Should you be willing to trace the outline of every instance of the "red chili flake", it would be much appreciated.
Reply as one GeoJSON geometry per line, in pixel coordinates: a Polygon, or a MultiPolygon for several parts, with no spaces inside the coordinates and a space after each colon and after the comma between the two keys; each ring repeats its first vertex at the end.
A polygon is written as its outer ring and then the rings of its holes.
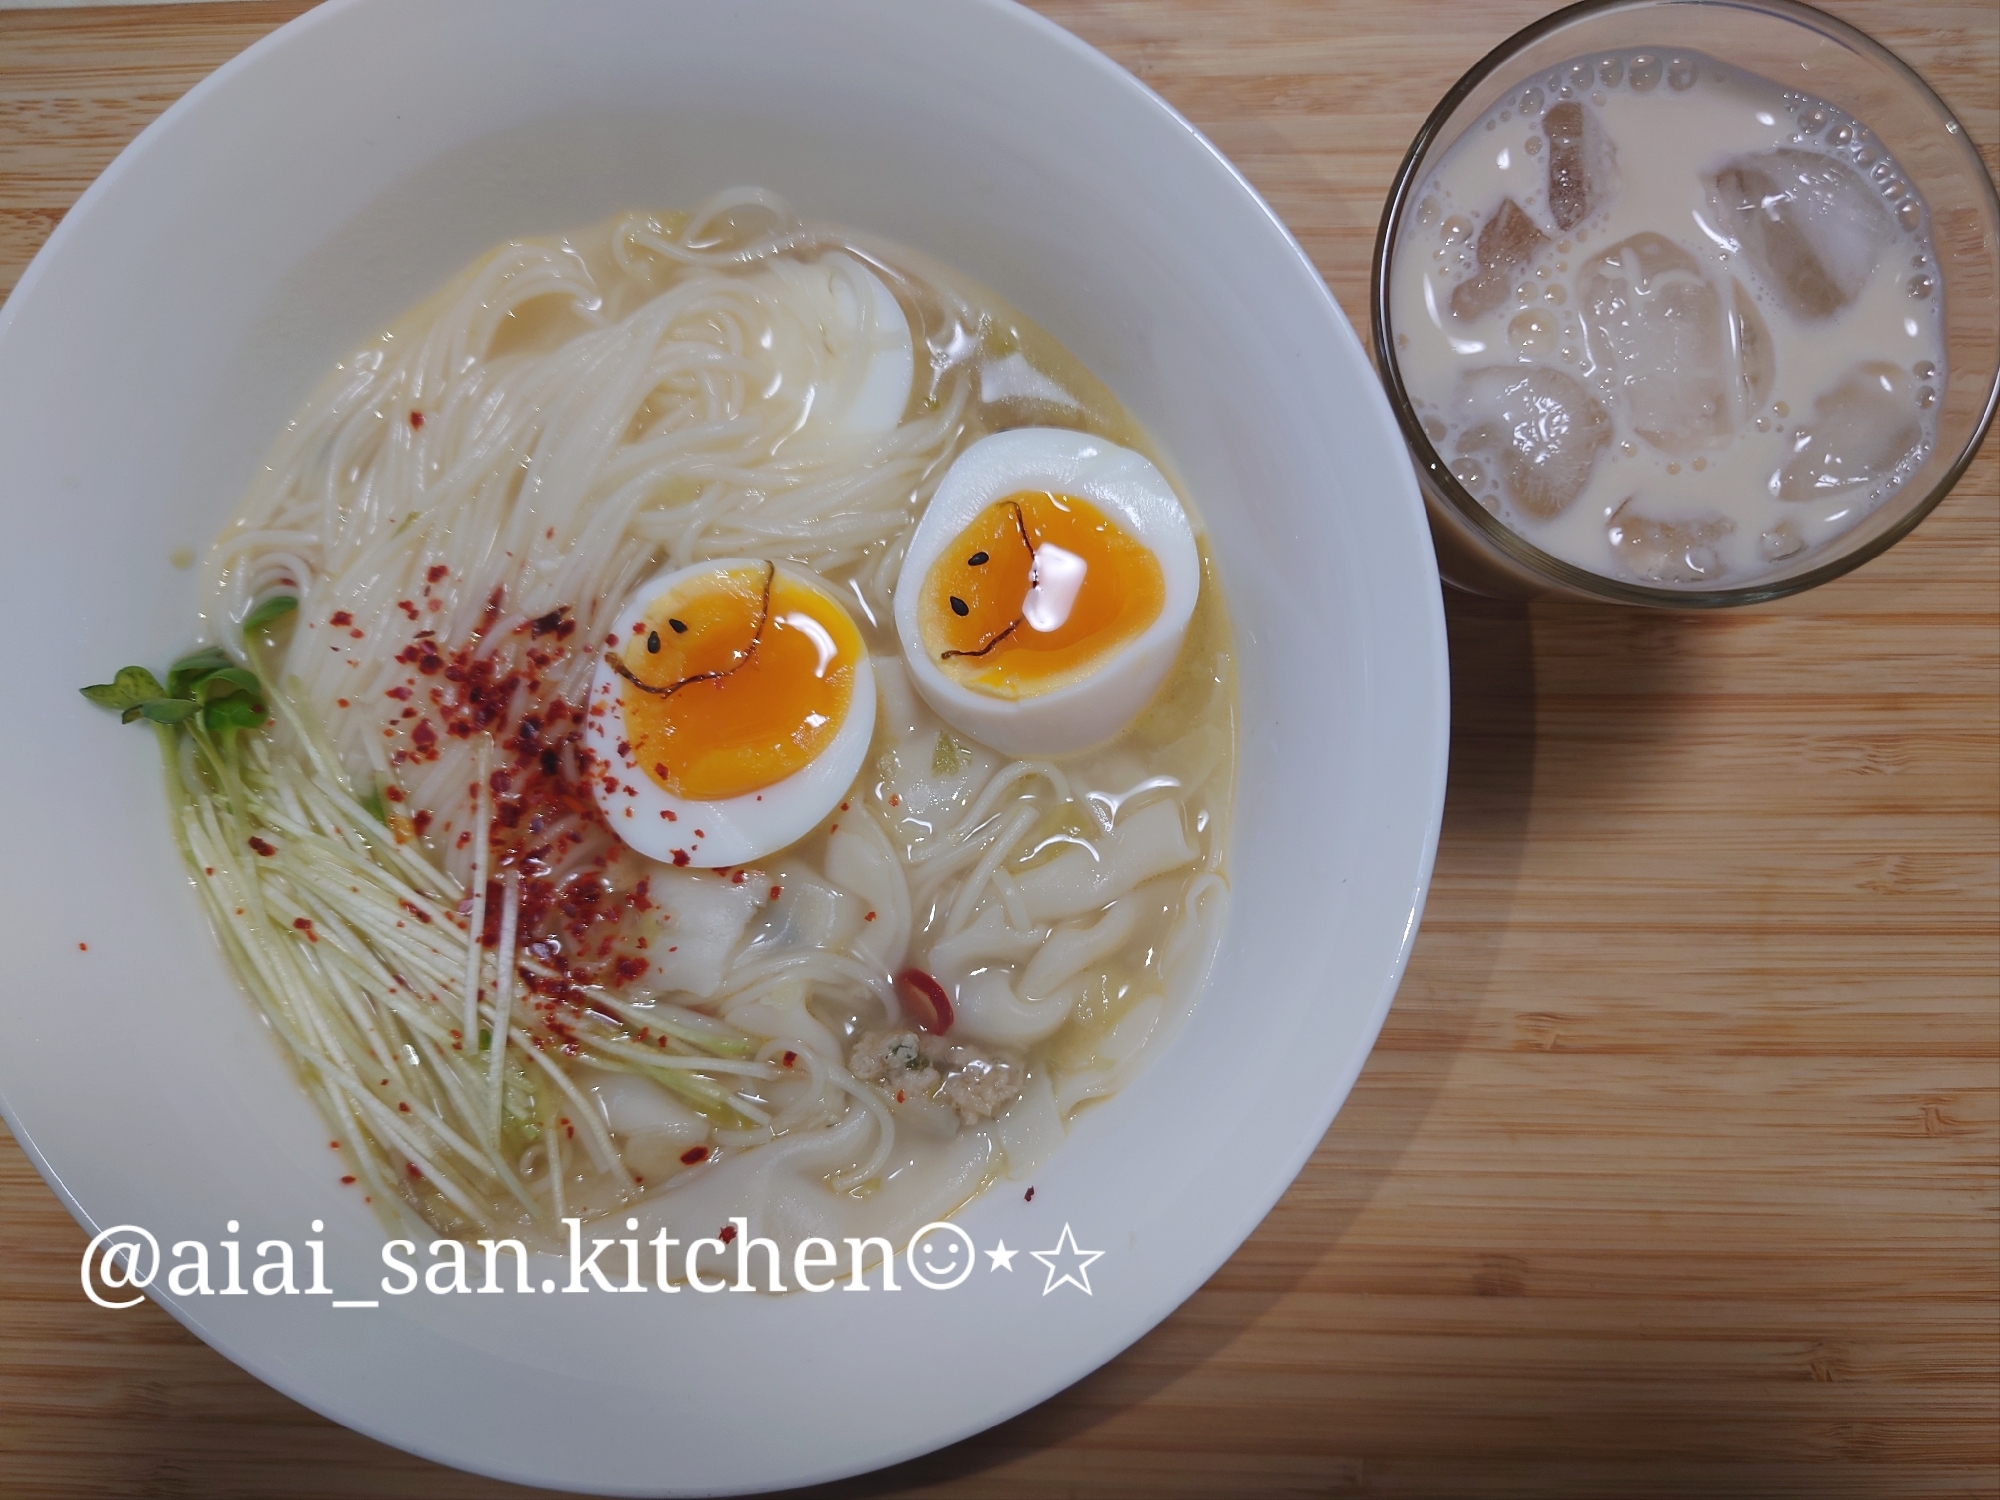
{"type": "Polygon", "coordinates": [[[87,951],[87,943],[79,942],[78,947],[79,951],[87,951]]]}
{"type": "Polygon", "coordinates": [[[406,1102],[399,1102],[398,1108],[400,1112],[411,1113],[411,1106],[406,1102]]]}
{"type": "Polygon", "coordinates": [[[1032,1203],[1035,1195],[1035,1188],[1031,1186],[1026,1190],[1023,1201],[1032,1203]]]}
{"type": "Polygon", "coordinates": [[[338,706],[344,709],[351,706],[349,700],[345,698],[338,698],[336,701],[338,706]]]}
{"type": "Polygon", "coordinates": [[[891,806],[898,806],[900,803],[900,795],[892,794],[889,800],[891,806]]]}
{"type": "Polygon", "coordinates": [[[265,857],[274,856],[277,851],[275,847],[259,837],[251,836],[247,841],[249,846],[258,854],[265,857]]]}
{"type": "Polygon", "coordinates": [[[733,1242],[736,1237],[735,1225],[731,1224],[723,1227],[720,1231],[718,1237],[725,1245],[733,1242]]]}
{"type": "Polygon", "coordinates": [[[408,1163],[406,1168],[408,1173],[413,1179],[422,1180],[424,1174],[415,1163],[408,1163]]]}
{"type": "Polygon", "coordinates": [[[420,411],[412,410],[409,414],[409,424],[414,429],[420,429],[424,423],[424,416],[420,411]]]}
{"type": "Polygon", "coordinates": [[[432,919],[429,914],[411,902],[405,900],[400,903],[402,907],[420,922],[426,924],[431,923],[432,919]]]}
{"type": "Polygon", "coordinates": [[[331,1149],[339,1150],[339,1142],[336,1140],[329,1143],[331,1149]]]}
{"type": "Polygon", "coordinates": [[[402,803],[405,799],[405,793],[398,787],[393,785],[383,786],[382,793],[385,800],[395,803],[402,803]]]}
{"type": "Polygon", "coordinates": [[[341,610],[333,613],[330,619],[330,623],[338,627],[352,626],[353,618],[351,612],[341,610]]]}
{"type": "Polygon", "coordinates": [[[672,862],[677,867],[687,867],[690,863],[690,857],[686,850],[676,848],[672,853],[672,862]]]}
{"type": "Polygon", "coordinates": [[[784,1067],[790,1068],[795,1066],[798,1055],[796,1051],[791,1050],[787,1050],[783,1055],[781,1060],[784,1067]]]}
{"type": "Polygon", "coordinates": [[[895,1100],[898,1104],[904,1103],[906,1099],[904,1091],[899,1089],[896,1093],[895,1100]]]}
{"type": "Polygon", "coordinates": [[[774,902],[779,899],[782,891],[782,886],[778,885],[772,885],[769,889],[769,899],[774,902]]]}
{"type": "Polygon", "coordinates": [[[360,628],[356,627],[349,630],[351,638],[356,639],[360,639],[364,638],[364,633],[360,628]]]}
{"type": "Polygon", "coordinates": [[[345,1175],[340,1180],[343,1185],[353,1185],[357,1179],[352,1175],[345,1175]]]}
{"type": "Polygon", "coordinates": [[[839,806],[839,810],[844,812],[849,810],[849,803],[843,801],[839,806]]]}
{"type": "Polygon", "coordinates": [[[213,866],[204,868],[204,873],[209,876],[213,876],[215,874],[215,870],[213,866]]]}
{"type": "Polygon", "coordinates": [[[877,917],[877,913],[872,910],[865,914],[864,920],[869,921],[874,921],[877,917]]]}
{"type": "Polygon", "coordinates": [[[683,1164],[691,1166],[706,1160],[710,1153],[710,1148],[705,1145],[696,1145],[683,1152],[680,1159],[683,1164]]]}
{"type": "Polygon", "coordinates": [[[294,919],[293,926],[297,929],[303,931],[311,931],[313,925],[310,919],[303,917],[294,919]]]}
{"type": "Polygon", "coordinates": [[[449,568],[443,564],[436,564],[428,568],[426,575],[427,582],[434,584],[448,576],[449,568]]]}

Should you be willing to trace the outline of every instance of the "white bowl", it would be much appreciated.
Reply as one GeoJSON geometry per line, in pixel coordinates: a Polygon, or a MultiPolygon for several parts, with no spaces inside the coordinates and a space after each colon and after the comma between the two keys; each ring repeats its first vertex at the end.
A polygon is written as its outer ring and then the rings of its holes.
{"type": "Polygon", "coordinates": [[[773,186],[804,213],[892,237],[980,278],[1042,322],[1102,377],[1158,441],[1208,526],[1241,652],[1242,728],[1231,915],[1214,980],[1189,1021],[1122,1095],[1089,1111],[1024,1194],[998,1186],[960,1216],[979,1245],[1052,1246],[1065,1222],[1097,1261],[1088,1298],[1023,1259],[950,1292],[773,1297],[411,1297],[337,1311],[322,1297],[156,1297],[208,1343],[285,1393],[362,1432],[447,1463],[528,1483],[643,1495],[759,1489],[826,1479],[902,1459],[972,1433],[1043,1399],[1124,1349],[1192,1292],[1255,1226],[1307,1157],[1352,1084],[1389,1005],[1419,918],[1439,825],[1447,740],[1446,650],[1431,541],[1400,436],[1359,344],[1310,264],[1262,202],[1198,134],[1128,74],[1053,26],[998,0],[768,0],[727,6],[692,0],[339,0],[283,28],[196,88],[130,147],[68,215],[0,313],[0,486],[9,540],[0,592],[14,650],[4,925],[12,980],[0,1005],[0,1098],[13,1131],[86,1228],[133,1222],[178,1239],[303,1242],[322,1218],[331,1280],[343,1296],[375,1296],[381,1229],[338,1175],[323,1127],[217,953],[171,843],[152,745],[76,695],[125,661],[161,662],[188,639],[194,578],[168,562],[218,529],[279,426],[334,359],[499,238],[587,223],[627,205],[685,205],[734,182],[773,186]]]}

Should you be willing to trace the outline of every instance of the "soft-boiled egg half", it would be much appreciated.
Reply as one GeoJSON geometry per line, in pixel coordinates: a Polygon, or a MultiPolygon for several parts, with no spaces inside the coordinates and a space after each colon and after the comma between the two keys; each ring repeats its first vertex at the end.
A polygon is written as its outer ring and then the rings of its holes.
{"type": "Polygon", "coordinates": [[[1175,661],[1199,592],[1200,560],[1188,518],[1166,478],[1144,456],[1083,432],[1031,427],[995,434],[970,445],[950,467],[913,535],[896,587],[894,615],[906,659],[923,697],[950,724],[1006,755],[1066,754],[1114,737],[1151,699],[1175,661]]]}
{"type": "Polygon", "coordinates": [[[804,431],[874,439],[899,425],[911,398],[914,375],[914,343],[909,320],[889,287],[857,257],[834,251],[809,263],[777,256],[759,274],[785,287],[779,305],[787,315],[775,318],[765,334],[778,374],[776,384],[761,393],[767,398],[805,400],[804,431]]]}
{"type": "Polygon", "coordinates": [[[808,833],[848,791],[865,758],[875,722],[875,678],[861,635],[843,606],[825,584],[803,570],[764,560],[728,558],[662,574],[637,591],[617,620],[592,682],[587,733],[599,764],[595,798],[612,828],[632,848],[661,862],[709,867],[736,866],[785,847],[808,833]]]}

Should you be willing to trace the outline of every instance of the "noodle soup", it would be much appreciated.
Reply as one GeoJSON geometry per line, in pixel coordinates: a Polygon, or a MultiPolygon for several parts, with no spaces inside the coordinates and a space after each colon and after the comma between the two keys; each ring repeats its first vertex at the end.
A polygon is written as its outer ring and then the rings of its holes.
{"type": "Polygon", "coordinates": [[[156,723],[174,758],[178,830],[221,941],[341,1143],[347,1180],[393,1225],[556,1242],[564,1220],[629,1214],[686,1246],[738,1217],[787,1248],[808,1236],[902,1235],[1046,1158],[1079,1108],[1118,1089],[1198,994],[1224,920],[1235,701],[1226,615],[1189,517],[1118,402],[1049,336],[984,290],[904,250],[799,221],[766,193],[740,190],[685,214],[631,214],[574,234],[503,244],[338,367],[287,427],[203,566],[203,649],[151,687],[123,673],[92,696],[156,723]],[[1149,612],[1095,638],[1113,580],[1137,577],[1149,612]]]}

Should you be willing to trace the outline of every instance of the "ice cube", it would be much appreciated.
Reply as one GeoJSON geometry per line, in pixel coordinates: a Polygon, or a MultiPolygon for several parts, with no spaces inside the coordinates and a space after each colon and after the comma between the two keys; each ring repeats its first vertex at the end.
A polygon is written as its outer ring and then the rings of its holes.
{"type": "Polygon", "coordinates": [[[1504,199],[1479,233],[1476,248],[1480,269],[1454,289],[1450,301],[1454,315],[1465,321],[1487,314],[1506,300],[1515,282],[1514,268],[1526,264],[1548,238],[1511,197],[1504,199]]]}
{"type": "Polygon", "coordinates": [[[1836,158],[1807,151],[1780,149],[1734,159],[1718,171],[1708,187],[1720,230],[1737,241],[1773,294],[1793,313],[1807,319],[1824,319],[1855,301],[1895,231],[1885,205],[1852,168],[1836,158]]]}
{"type": "Polygon", "coordinates": [[[1793,454],[1772,481],[1780,499],[1796,501],[1835,497],[1857,486],[1872,486],[1918,458],[1925,439],[1916,394],[1909,374],[1900,366],[1869,360],[1850,367],[1834,385],[1816,398],[1811,423],[1798,426],[1792,437],[1793,454]]]}
{"type": "Polygon", "coordinates": [[[1649,444],[1673,454],[1726,442],[1769,398],[1775,378],[1775,357],[1770,337],[1752,298],[1733,280],[1724,295],[1685,248],[1660,234],[1643,232],[1611,246],[1583,268],[1578,280],[1594,368],[1607,372],[1628,413],[1632,429],[1649,444]]]}
{"type": "Polygon", "coordinates": [[[1796,526],[1789,520],[1783,520],[1763,532],[1760,538],[1760,553],[1766,561],[1775,562],[1795,555],[1804,549],[1807,542],[1796,526]]]}
{"type": "Polygon", "coordinates": [[[1612,440],[1612,424],[1608,412],[1577,380],[1562,371],[1539,365],[1494,366],[1467,373],[1460,381],[1453,404],[1461,433],[1456,446],[1461,457],[1489,455],[1496,461],[1505,493],[1527,516],[1544,519],[1558,515],[1585,489],[1598,457],[1612,440]]]}
{"type": "Polygon", "coordinates": [[[1549,147],[1548,172],[1548,199],[1551,216],[1558,230],[1569,230],[1584,220],[1614,188],[1614,153],[1610,142],[1593,113],[1586,110],[1581,102],[1572,100],[1556,104],[1545,113],[1543,124],[1549,147]]]}
{"type": "Polygon", "coordinates": [[[1606,536],[1621,565],[1641,580],[1669,584],[1689,584],[1713,581],[1727,571],[1720,552],[1721,542],[1736,530],[1734,521],[1716,513],[1696,517],[1665,519],[1646,513],[1636,496],[1630,497],[1614,511],[1607,524],[1606,536]]]}

